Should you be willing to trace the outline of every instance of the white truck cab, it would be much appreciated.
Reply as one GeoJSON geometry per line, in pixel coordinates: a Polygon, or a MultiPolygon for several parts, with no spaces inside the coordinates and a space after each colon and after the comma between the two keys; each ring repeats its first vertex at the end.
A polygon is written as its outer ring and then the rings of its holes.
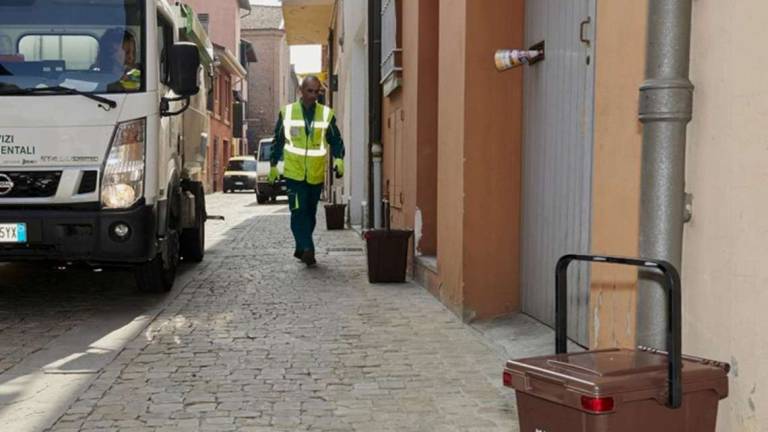
{"type": "Polygon", "coordinates": [[[204,150],[207,123],[206,112],[187,108],[201,105],[207,73],[200,63],[210,48],[202,41],[206,35],[186,39],[196,21],[190,10],[159,0],[17,0],[0,2],[0,261],[41,260],[88,263],[94,266],[129,266],[134,269],[139,289],[147,291],[165,291],[171,288],[179,260],[203,260],[205,214],[203,185],[192,167],[200,165],[200,152],[204,150]]]}

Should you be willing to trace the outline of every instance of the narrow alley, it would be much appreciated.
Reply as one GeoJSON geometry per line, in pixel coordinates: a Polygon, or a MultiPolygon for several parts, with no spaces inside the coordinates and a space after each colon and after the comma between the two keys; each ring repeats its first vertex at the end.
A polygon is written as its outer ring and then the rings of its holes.
{"type": "Polygon", "coordinates": [[[513,391],[501,388],[501,370],[505,358],[476,330],[464,324],[426,291],[413,285],[370,285],[366,279],[364,246],[355,231],[326,231],[322,219],[318,228],[318,267],[310,270],[290,256],[293,246],[288,228],[289,211],[284,204],[257,206],[252,193],[209,195],[209,213],[225,215],[226,222],[209,222],[207,260],[196,266],[185,267],[177,296],[165,306],[154,321],[122,350],[49,430],[56,431],[136,430],[287,431],[508,431],[517,430],[513,391]]]}

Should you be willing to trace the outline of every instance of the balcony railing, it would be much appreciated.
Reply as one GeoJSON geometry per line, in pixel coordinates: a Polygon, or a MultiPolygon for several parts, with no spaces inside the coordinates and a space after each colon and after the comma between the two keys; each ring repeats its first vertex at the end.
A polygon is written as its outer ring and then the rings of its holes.
{"type": "Polygon", "coordinates": [[[381,82],[385,96],[391,93],[400,86],[402,73],[402,50],[398,45],[397,1],[398,0],[384,0],[382,4],[381,15],[382,35],[381,48],[382,46],[381,65],[381,82]]]}

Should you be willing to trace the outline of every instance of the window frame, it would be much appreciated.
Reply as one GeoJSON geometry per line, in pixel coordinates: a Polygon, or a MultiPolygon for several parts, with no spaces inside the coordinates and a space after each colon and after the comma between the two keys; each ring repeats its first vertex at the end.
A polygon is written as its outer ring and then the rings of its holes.
{"type": "MultiPolygon", "coordinates": [[[[157,55],[159,80],[163,85],[169,85],[171,80],[170,69],[167,65],[168,63],[168,54],[169,50],[174,44],[177,38],[176,29],[171,20],[169,20],[158,8],[157,16],[158,41],[161,34],[163,38],[163,47],[157,55]]],[[[160,48],[159,43],[157,48],[160,48]]]]}

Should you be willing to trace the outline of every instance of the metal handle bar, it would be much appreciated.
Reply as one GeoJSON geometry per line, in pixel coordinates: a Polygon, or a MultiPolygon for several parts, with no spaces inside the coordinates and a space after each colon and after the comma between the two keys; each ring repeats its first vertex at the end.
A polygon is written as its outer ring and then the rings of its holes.
{"type": "Polygon", "coordinates": [[[627,265],[660,271],[664,277],[664,287],[668,297],[667,308],[667,327],[666,342],[669,362],[668,367],[668,376],[669,398],[667,406],[674,409],[679,408],[682,403],[682,363],[681,340],[681,288],[679,272],[668,261],[619,257],[569,254],[562,257],[558,260],[556,267],[556,309],[555,313],[556,329],[556,354],[567,353],[567,270],[570,263],[574,261],[599,262],[605,263],[627,265]]]}

